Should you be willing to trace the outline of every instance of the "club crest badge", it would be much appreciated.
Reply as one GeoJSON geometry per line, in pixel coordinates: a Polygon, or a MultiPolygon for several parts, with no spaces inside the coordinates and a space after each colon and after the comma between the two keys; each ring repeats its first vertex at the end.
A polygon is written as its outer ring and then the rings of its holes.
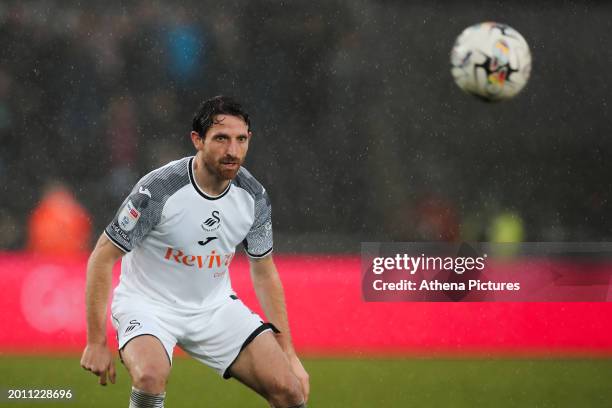
{"type": "Polygon", "coordinates": [[[201,227],[204,231],[209,232],[217,230],[220,227],[221,223],[220,215],[219,211],[215,210],[214,212],[213,210],[211,216],[201,223],[201,227]]]}

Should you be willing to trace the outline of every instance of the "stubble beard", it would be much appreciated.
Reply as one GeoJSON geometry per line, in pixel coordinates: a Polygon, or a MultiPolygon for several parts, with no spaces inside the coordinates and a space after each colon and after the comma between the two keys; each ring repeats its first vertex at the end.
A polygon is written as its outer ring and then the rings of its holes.
{"type": "Polygon", "coordinates": [[[224,181],[231,180],[235,178],[242,164],[243,160],[232,158],[224,158],[215,163],[210,163],[206,161],[204,163],[205,166],[210,173],[214,175],[220,180],[224,181]],[[236,169],[223,169],[223,162],[228,162],[237,163],[238,165],[236,169]]]}

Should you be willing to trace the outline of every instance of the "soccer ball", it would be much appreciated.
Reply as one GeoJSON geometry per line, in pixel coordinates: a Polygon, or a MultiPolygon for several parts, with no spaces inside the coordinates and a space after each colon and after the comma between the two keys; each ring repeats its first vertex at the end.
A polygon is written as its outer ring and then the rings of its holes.
{"type": "Polygon", "coordinates": [[[484,22],[466,28],[457,38],[451,52],[451,70],[455,83],[464,91],[487,101],[498,101],[512,98],[522,90],[528,81],[531,71],[531,56],[527,42],[520,33],[507,25],[494,22],[484,22]]]}

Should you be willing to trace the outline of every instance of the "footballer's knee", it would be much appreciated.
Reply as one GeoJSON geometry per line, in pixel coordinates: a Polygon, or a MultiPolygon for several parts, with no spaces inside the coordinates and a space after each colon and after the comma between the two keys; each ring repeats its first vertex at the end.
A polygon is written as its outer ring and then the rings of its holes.
{"type": "Polygon", "coordinates": [[[288,373],[282,377],[277,378],[274,382],[267,387],[267,397],[268,401],[273,407],[280,408],[285,408],[299,406],[303,403],[304,397],[302,389],[298,379],[292,373],[288,373]]]}
{"type": "Polygon", "coordinates": [[[164,392],[169,374],[169,369],[165,367],[153,364],[142,363],[144,364],[138,364],[131,368],[130,373],[132,378],[133,386],[138,389],[147,393],[156,394],[160,394],[164,392]]]}

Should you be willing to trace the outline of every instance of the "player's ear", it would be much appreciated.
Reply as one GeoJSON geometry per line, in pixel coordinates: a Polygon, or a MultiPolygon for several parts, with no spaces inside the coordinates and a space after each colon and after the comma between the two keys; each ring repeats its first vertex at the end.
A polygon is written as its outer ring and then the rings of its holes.
{"type": "Polygon", "coordinates": [[[192,142],[194,146],[197,150],[200,150],[202,146],[203,142],[203,140],[198,132],[192,131],[190,135],[192,142]]]}

